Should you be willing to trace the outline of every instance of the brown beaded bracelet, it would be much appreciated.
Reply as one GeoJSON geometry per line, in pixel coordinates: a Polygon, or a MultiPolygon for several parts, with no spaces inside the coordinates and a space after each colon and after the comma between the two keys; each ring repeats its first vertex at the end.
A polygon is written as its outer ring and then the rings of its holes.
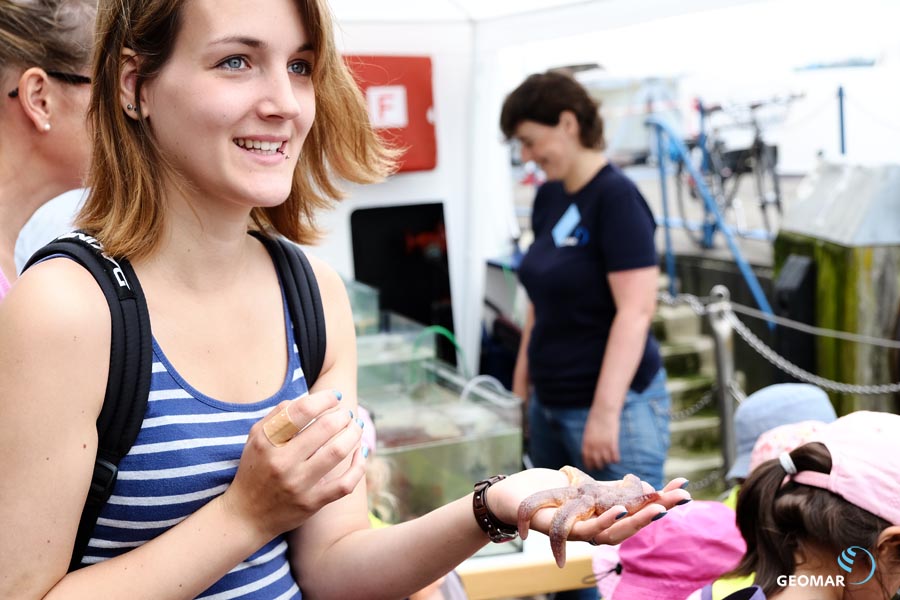
{"type": "Polygon", "coordinates": [[[486,493],[488,488],[494,484],[506,478],[506,475],[496,475],[480,481],[474,485],[473,508],[475,519],[481,529],[488,535],[492,543],[502,543],[518,538],[517,528],[498,519],[489,509],[486,502],[486,493]]]}

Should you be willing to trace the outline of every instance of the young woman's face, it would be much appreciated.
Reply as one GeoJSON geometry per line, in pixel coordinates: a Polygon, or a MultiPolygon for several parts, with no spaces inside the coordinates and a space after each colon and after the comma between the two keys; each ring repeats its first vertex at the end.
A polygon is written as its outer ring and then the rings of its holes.
{"type": "Polygon", "coordinates": [[[242,208],[277,206],[289,196],[294,169],[315,115],[315,101],[311,73],[315,59],[304,24],[294,0],[191,0],[185,3],[182,26],[171,56],[158,77],[147,83],[142,93],[142,111],[148,120],[162,152],[180,177],[195,188],[199,202],[210,201],[231,203],[242,208]]]}
{"type": "Polygon", "coordinates": [[[560,122],[554,126],[550,126],[528,120],[524,121],[516,128],[514,137],[519,140],[521,147],[521,158],[523,162],[534,161],[546,175],[548,180],[564,180],[571,171],[578,146],[577,137],[577,131],[574,139],[567,127],[567,121],[561,118],[560,122]]]}

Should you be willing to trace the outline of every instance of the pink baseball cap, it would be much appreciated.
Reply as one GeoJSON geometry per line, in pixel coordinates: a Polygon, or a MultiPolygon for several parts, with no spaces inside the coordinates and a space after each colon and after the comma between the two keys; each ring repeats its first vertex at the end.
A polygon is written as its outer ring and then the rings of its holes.
{"type": "Polygon", "coordinates": [[[754,445],[750,457],[748,472],[752,473],[760,464],[771,459],[778,458],[782,452],[788,452],[812,440],[817,433],[825,426],[826,422],[810,420],[778,426],[761,434],[754,445]]]}
{"type": "Polygon", "coordinates": [[[622,575],[611,574],[601,579],[609,570],[609,566],[602,572],[610,557],[594,561],[595,573],[599,580],[598,586],[604,598],[615,600],[645,600],[659,598],[670,600],[683,600],[696,590],[712,582],[736,566],[746,550],[746,545],[736,525],[734,511],[720,502],[710,501],[695,501],[670,511],[665,517],[649,525],[623,542],[617,550],[622,575]]]}
{"type": "Polygon", "coordinates": [[[793,482],[825,489],[840,496],[849,502],[895,525],[900,525],[900,453],[897,448],[900,437],[900,415],[879,412],[857,411],[840,418],[822,428],[811,441],[822,442],[827,448],[832,458],[832,468],[829,474],[812,471],[801,471],[792,476],[793,482]]]}
{"type": "Polygon", "coordinates": [[[598,545],[592,556],[592,570],[600,595],[600,599],[607,600],[613,598],[614,591],[618,584],[621,577],[621,566],[619,562],[619,551],[620,545],[598,545]]]}

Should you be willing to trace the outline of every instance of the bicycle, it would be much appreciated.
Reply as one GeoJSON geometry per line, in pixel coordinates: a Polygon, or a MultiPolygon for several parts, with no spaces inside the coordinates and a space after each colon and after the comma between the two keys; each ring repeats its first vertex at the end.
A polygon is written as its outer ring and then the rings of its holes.
{"type": "MultiPolygon", "coordinates": [[[[763,107],[786,104],[800,97],[790,96],[725,108],[721,105],[705,105],[698,100],[695,104],[700,116],[699,132],[696,138],[686,141],[686,145],[696,157],[695,164],[723,217],[734,226],[735,232],[742,237],[769,240],[773,239],[777,229],[775,217],[782,214],[782,202],[779,178],[777,171],[778,147],[765,142],[758,112],[763,107]],[[731,114],[736,127],[749,127],[754,135],[748,147],[729,151],[720,134],[720,127],[709,126],[711,114],[725,111],[731,114]],[[753,175],[755,198],[762,222],[762,230],[749,227],[738,192],[743,178],[749,174],[753,175]],[[746,113],[743,119],[734,119],[739,113],[746,113]]],[[[688,224],[684,196],[685,188],[693,199],[699,200],[697,187],[682,162],[678,160],[676,170],[676,198],[683,223],[688,224]]],[[[704,208],[704,218],[700,227],[685,226],[691,238],[703,248],[712,248],[716,225],[715,218],[704,208]],[[701,235],[696,235],[698,228],[701,235]]]]}

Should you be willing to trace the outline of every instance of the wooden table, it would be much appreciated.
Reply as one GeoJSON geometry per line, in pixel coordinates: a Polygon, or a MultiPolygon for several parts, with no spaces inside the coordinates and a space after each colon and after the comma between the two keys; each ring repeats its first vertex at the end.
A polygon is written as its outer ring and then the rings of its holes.
{"type": "Polygon", "coordinates": [[[456,569],[471,600],[491,600],[501,598],[514,598],[548,593],[563,590],[593,587],[592,558],[595,548],[584,542],[568,542],[566,550],[567,561],[563,570],[558,567],[552,554],[547,536],[532,531],[524,542],[522,552],[470,558],[456,569]]]}

